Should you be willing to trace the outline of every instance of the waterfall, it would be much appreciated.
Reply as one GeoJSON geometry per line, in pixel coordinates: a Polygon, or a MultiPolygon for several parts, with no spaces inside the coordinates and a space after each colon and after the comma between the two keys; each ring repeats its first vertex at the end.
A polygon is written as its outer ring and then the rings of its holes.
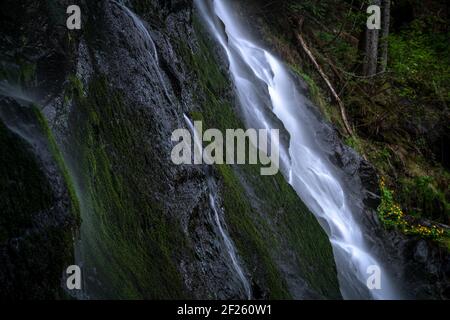
{"type": "MultiPolygon", "coordinates": [[[[211,177],[209,177],[209,185],[210,189],[209,198],[209,202],[214,214],[213,220],[217,228],[224,243],[229,257],[232,263],[234,269],[244,288],[247,298],[251,299],[252,294],[250,285],[239,263],[235,247],[232,241],[222,226],[216,204],[216,198],[213,192],[217,189],[211,177]]],[[[184,118],[188,126],[194,137],[195,148],[198,148],[198,151],[202,152],[202,143],[200,140],[192,122],[185,114],[184,118]]]]}
{"type": "Polygon", "coordinates": [[[22,88],[18,85],[14,85],[10,84],[7,80],[1,80],[0,83],[0,95],[2,95],[6,97],[10,97],[19,101],[23,101],[30,104],[36,104],[37,99],[31,95],[30,94],[29,92],[24,92],[22,88]]]}
{"type": "MultiPolygon", "coordinates": [[[[80,201],[80,205],[82,221],[80,228],[80,236],[75,245],[75,254],[76,264],[82,267],[83,273],[83,280],[82,291],[77,296],[78,299],[93,299],[116,298],[116,293],[111,286],[107,277],[103,278],[104,268],[111,267],[98,264],[99,259],[108,259],[108,249],[98,229],[102,227],[102,223],[96,212],[91,196],[84,186],[87,182],[80,171],[83,168],[78,168],[76,154],[72,160],[71,155],[66,152],[65,159],[70,169],[72,178],[80,201]]],[[[151,67],[154,72],[156,85],[161,88],[161,94],[173,105],[177,104],[172,99],[170,86],[160,65],[160,61],[155,43],[150,33],[147,29],[143,21],[136,14],[123,4],[117,1],[111,1],[110,4],[120,10],[120,14],[124,17],[129,20],[131,26],[130,30],[125,30],[138,37],[142,47],[142,55],[146,63],[151,67]]],[[[118,261],[113,268],[121,268],[118,261]]]]}
{"type": "MultiPolygon", "coordinates": [[[[10,130],[19,136],[37,150],[42,149],[46,150],[48,146],[48,142],[46,138],[42,133],[42,129],[37,121],[31,106],[40,107],[36,98],[28,92],[24,91],[22,87],[18,85],[14,85],[4,80],[0,82],[0,96],[8,97],[16,101],[19,108],[12,108],[4,106],[0,106],[0,118],[7,127],[10,130]]],[[[46,153],[43,151],[42,156],[46,153]]]]}
{"type": "Polygon", "coordinates": [[[243,285],[248,299],[252,298],[251,297],[251,291],[249,283],[244,274],[241,267],[238,262],[235,248],[229,237],[225,232],[223,228],[220,220],[215,202],[215,198],[211,192],[209,195],[210,204],[213,210],[214,216],[214,220],[223,240],[229,256],[232,262],[234,268],[240,280],[243,285]]]}
{"type": "Polygon", "coordinates": [[[360,226],[355,219],[347,198],[344,184],[340,181],[338,169],[328,160],[328,156],[318,143],[315,129],[319,124],[317,118],[306,106],[306,98],[297,90],[296,85],[287,68],[274,56],[251,40],[229,8],[230,2],[223,0],[196,0],[196,4],[207,25],[225,52],[229,62],[229,68],[236,90],[246,125],[255,128],[266,128],[274,126],[281,121],[282,125],[290,134],[290,141],[288,147],[280,146],[281,170],[290,184],[310,210],[317,218],[328,235],[333,248],[341,293],[345,299],[399,299],[398,294],[392,285],[387,272],[370,252],[360,226]],[[377,266],[381,272],[381,288],[369,290],[367,286],[370,266],[377,266]]]}
{"type": "Polygon", "coordinates": [[[149,51],[149,58],[151,62],[156,68],[156,72],[158,76],[158,79],[164,91],[165,95],[169,102],[173,105],[174,103],[169,92],[166,84],[163,77],[159,63],[159,59],[158,54],[155,43],[149,32],[145,26],[142,20],[133,12],[128,8],[120,3],[115,1],[112,2],[117,5],[124,11],[125,11],[127,15],[131,17],[135,26],[139,31],[147,50],[149,51]]]}

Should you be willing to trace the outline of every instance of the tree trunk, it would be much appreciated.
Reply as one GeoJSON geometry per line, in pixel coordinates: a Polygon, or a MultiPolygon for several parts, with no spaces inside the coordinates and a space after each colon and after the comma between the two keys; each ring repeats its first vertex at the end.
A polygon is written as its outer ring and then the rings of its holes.
{"type": "Polygon", "coordinates": [[[381,36],[380,53],[380,57],[379,72],[385,72],[387,67],[388,61],[388,40],[390,25],[390,12],[391,0],[382,0],[382,19],[381,23],[382,25],[381,36]]]}
{"type": "MultiPolygon", "coordinates": [[[[362,71],[363,75],[369,77],[375,75],[377,71],[378,61],[378,56],[379,34],[380,34],[379,30],[366,28],[363,32],[361,42],[362,40],[362,46],[360,46],[363,51],[362,71]]],[[[382,0],[371,0],[371,4],[380,6],[382,0]]]]}

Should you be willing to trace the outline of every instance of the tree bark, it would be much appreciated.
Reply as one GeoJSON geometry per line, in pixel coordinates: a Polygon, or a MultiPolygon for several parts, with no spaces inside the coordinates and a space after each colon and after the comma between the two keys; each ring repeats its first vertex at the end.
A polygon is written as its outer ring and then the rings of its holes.
{"type": "MultiPolygon", "coordinates": [[[[363,34],[363,39],[361,39],[362,43],[362,49],[364,50],[363,54],[362,71],[363,75],[369,77],[375,75],[377,72],[378,60],[378,56],[379,34],[380,34],[379,30],[366,28],[363,34]]],[[[381,6],[381,0],[372,0],[370,4],[381,6]]]]}
{"type": "Polygon", "coordinates": [[[387,68],[388,60],[388,40],[390,25],[390,14],[391,0],[382,0],[382,19],[381,23],[382,25],[381,34],[380,55],[379,72],[385,72],[387,68]]]}

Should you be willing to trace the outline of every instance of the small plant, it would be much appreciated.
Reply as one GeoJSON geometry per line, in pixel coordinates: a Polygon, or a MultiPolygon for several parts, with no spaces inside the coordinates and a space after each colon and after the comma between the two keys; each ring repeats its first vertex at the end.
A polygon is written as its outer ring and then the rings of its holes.
{"type": "Polygon", "coordinates": [[[432,227],[428,227],[421,225],[412,225],[414,226],[410,226],[404,230],[405,234],[411,235],[415,235],[427,238],[436,239],[440,239],[444,234],[444,230],[434,225],[432,227]]]}
{"type": "Polygon", "coordinates": [[[402,188],[399,190],[398,199],[411,214],[417,217],[425,217],[448,225],[450,210],[450,204],[447,200],[447,197],[444,190],[445,187],[440,186],[436,178],[432,176],[420,176],[412,178],[400,180],[402,188]]]}
{"type": "Polygon", "coordinates": [[[407,220],[405,215],[400,206],[394,201],[393,191],[386,187],[384,178],[380,179],[381,202],[378,208],[378,212],[380,219],[385,226],[389,228],[396,228],[403,232],[404,234],[418,236],[430,239],[441,239],[444,235],[444,230],[436,225],[429,226],[425,226],[419,223],[412,223],[407,220]]]}
{"type": "Polygon", "coordinates": [[[314,17],[319,18],[323,18],[326,14],[329,9],[327,3],[323,2],[317,2],[309,0],[307,1],[303,1],[300,3],[296,1],[292,1],[288,3],[288,5],[289,11],[294,12],[306,12],[314,17]]]}

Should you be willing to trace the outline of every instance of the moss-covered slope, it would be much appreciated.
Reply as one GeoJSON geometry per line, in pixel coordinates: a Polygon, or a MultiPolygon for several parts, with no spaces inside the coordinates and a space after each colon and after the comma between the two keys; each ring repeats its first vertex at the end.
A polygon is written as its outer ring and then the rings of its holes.
{"type": "MultiPolygon", "coordinates": [[[[260,165],[233,166],[229,165],[218,165],[216,168],[222,182],[222,192],[226,219],[230,227],[232,236],[245,260],[255,271],[258,281],[263,278],[264,287],[268,288],[267,297],[276,298],[291,297],[296,295],[311,294],[310,290],[323,297],[334,298],[340,297],[331,247],[326,235],[314,217],[305,206],[294,191],[287,183],[280,173],[275,176],[260,176],[260,165]],[[286,277],[287,270],[304,279],[306,283],[301,293],[296,285],[296,279],[286,277]]],[[[203,120],[205,128],[217,128],[223,132],[227,129],[245,128],[239,117],[238,107],[231,91],[226,66],[214,52],[214,45],[208,38],[200,22],[194,19],[194,25],[198,40],[197,47],[192,51],[183,44],[179,44],[179,50],[196,79],[195,98],[198,105],[191,114],[194,119],[203,120]]]]}
{"type": "Polygon", "coordinates": [[[78,221],[78,203],[71,193],[71,183],[67,176],[57,148],[38,109],[32,106],[19,104],[13,99],[1,97],[0,106],[0,164],[0,300],[21,299],[51,299],[67,297],[63,287],[63,276],[67,267],[74,263],[73,235],[78,221]]]}

